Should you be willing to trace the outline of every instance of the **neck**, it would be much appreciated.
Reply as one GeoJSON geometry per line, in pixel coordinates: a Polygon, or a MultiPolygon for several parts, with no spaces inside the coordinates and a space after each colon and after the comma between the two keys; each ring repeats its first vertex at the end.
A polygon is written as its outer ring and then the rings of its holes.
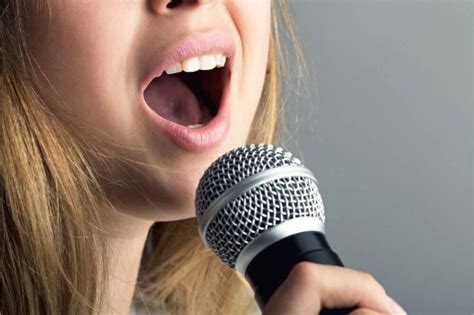
{"type": "Polygon", "coordinates": [[[154,221],[146,220],[138,218],[115,211],[104,220],[107,233],[110,250],[109,273],[109,280],[106,289],[108,293],[105,303],[104,314],[128,314],[132,301],[139,270],[140,262],[147,236],[149,230],[154,221]]]}

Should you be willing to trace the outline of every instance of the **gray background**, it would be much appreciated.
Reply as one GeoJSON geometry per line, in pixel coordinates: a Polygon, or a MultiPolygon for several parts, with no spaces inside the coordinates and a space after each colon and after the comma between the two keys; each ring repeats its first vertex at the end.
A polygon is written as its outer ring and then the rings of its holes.
{"type": "MultiPolygon", "coordinates": [[[[300,88],[290,96],[289,109],[290,135],[286,138],[285,146],[301,156],[318,178],[326,210],[328,240],[347,266],[372,273],[395,299],[411,314],[474,314],[473,151],[473,71],[474,1],[378,1],[294,0],[290,2],[295,14],[310,72],[309,94],[300,88]]],[[[295,82],[295,77],[287,77],[288,81],[295,82]]]]}

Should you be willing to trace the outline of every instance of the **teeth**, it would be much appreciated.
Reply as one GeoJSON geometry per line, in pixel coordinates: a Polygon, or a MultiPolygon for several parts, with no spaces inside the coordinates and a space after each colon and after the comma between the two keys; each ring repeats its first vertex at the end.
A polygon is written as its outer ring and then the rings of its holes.
{"type": "Polygon", "coordinates": [[[223,54],[216,54],[214,55],[204,55],[196,57],[192,57],[182,61],[180,63],[176,63],[169,66],[165,71],[168,75],[183,72],[181,71],[188,72],[195,72],[201,70],[211,70],[215,68],[220,68],[225,66],[226,58],[223,54]]]}
{"type": "Polygon", "coordinates": [[[226,61],[226,57],[222,55],[216,55],[216,61],[217,67],[224,67],[226,61]]]}
{"type": "Polygon", "coordinates": [[[194,128],[199,128],[203,126],[203,124],[195,124],[191,125],[188,125],[187,128],[196,129],[194,128]]]}
{"type": "Polygon", "coordinates": [[[200,70],[210,70],[215,68],[216,66],[216,57],[212,55],[205,55],[199,57],[200,66],[200,70]]]}
{"type": "Polygon", "coordinates": [[[181,64],[179,63],[178,63],[171,65],[167,70],[166,68],[166,73],[169,74],[173,74],[181,72],[183,70],[181,64]]]}
{"type": "Polygon", "coordinates": [[[199,70],[200,68],[200,62],[198,57],[193,57],[185,60],[181,63],[182,67],[185,72],[195,72],[199,70]]]}

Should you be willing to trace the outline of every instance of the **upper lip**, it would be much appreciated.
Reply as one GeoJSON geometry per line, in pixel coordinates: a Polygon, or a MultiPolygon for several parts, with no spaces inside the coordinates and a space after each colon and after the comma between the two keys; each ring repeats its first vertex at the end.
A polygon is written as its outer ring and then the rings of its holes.
{"type": "Polygon", "coordinates": [[[154,78],[161,76],[167,67],[171,65],[192,57],[208,54],[223,54],[228,60],[225,62],[232,64],[232,60],[235,53],[235,44],[230,36],[220,31],[216,30],[206,33],[190,34],[183,39],[175,43],[163,52],[158,54],[157,61],[145,78],[141,85],[140,90],[143,96],[144,90],[154,78]]]}

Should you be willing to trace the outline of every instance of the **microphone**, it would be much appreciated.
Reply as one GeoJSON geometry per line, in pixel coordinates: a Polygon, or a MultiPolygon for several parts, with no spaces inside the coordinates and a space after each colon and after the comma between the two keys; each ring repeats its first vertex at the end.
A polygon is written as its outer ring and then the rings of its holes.
{"type": "MultiPolygon", "coordinates": [[[[317,186],[318,182],[310,170],[304,167],[300,160],[281,148],[276,148],[269,144],[252,144],[229,151],[212,163],[201,178],[196,191],[195,206],[199,232],[204,243],[228,266],[243,275],[254,291],[257,303],[261,310],[298,262],[306,261],[331,265],[344,266],[338,255],[330,248],[326,239],[324,227],[325,217],[323,202],[317,186]]],[[[347,314],[357,308],[356,307],[341,309],[325,309],[319,313],[325,315],[347,314]]]]}

